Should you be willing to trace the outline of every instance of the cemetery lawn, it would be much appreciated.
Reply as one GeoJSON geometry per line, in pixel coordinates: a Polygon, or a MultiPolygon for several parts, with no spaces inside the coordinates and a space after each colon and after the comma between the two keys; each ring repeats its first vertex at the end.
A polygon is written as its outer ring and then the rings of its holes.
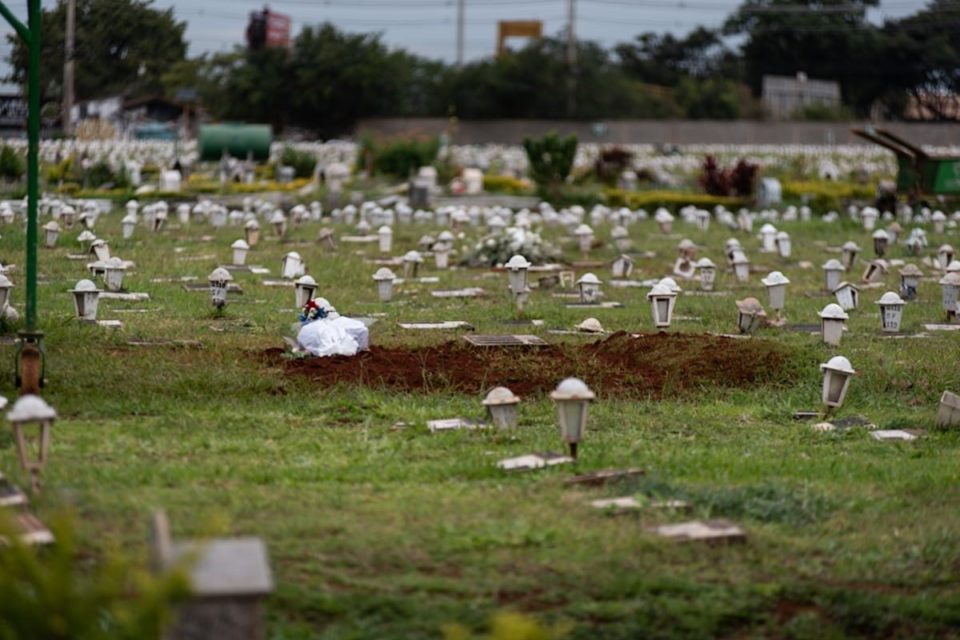
{"type": "MultiPolygon", "coordinates": [[[[85,274],[84,262],[65,258],[77,252],[76,229],[64,233],[58,249],[41,251],[40,311],[48,349],[46,397],[60,412],[37,514],[48,520],[68,510],[91,557],[115,546],[146,556],[146,522],[151,508],[166,508],[176,537],[215,534],[262,536],[268,544],[278,589],[267,603],[271,638],[441,638],[443,626],[454,621],[479,632],[500,609],[522,612],[549,623],[567,623],[572,638],[839,637],[956,638],[960,627],[960,434],[934,428],[937,400],[944,389],[960,390],[960,333],[932,332],[929,338],[882,338],[875,300],[898,283],[892,268],[885,289],[865,289],[840,348],[828,348],[812,334],[769,328],[753,339],[775,341],[788,355],[779,374],[744,388],[707,387],[645,399],[611,399],[585,375],[597,392],[576,472],[639,466],[646,476],[602,489],[565,486],[573,467],[508,476],[494,466],[502,457],[561,448],[552,402],[542,394],[523,398],[517,433],[428,433],[426,419],[482,416],[480,397],[449,392],[412,393],[345,385],[323,387],[286,371],[282,360],[267,355],[295,321],[292,288],[263,287],[259,275],[234,274],[244,295],[232,295],[224,318],[213,317],[208,296],[154,278],[205,277],[218,264],[227,264],[238,229],[183,228],[121,240],[118,211],[98,223],[97,235],[109,239],[114,254],[135,262],[125,288],[150,293],[150,302],[100,301],[100,317],[124,321],[121,332],[75,323],[68,291],[85,274]],[[924,429],[926,435],[913,443],[877,442],[864,427],[823,434],[792,418],[794,411],[820,407],[820,362],[845,354],[858,372],[838,417],[863,416],[883,429],[924,429]],[[696,518],[729,518],[748,532],[745,544],[712,546],[663,542],[645,531],[653,525],[696,518]],[[639,494],[690,501],[692,514],[649,511],[613,516],[589,507],[592,499],[639,494]],[[201,342],[131,346],[133,340],[201,342]]],[[[332,256],[313,244],[319,225],[292,228],[288,244],[265,236],[246,262],[270,267],[276,280],[283,253],[299,250],[325,296],[347,316],[386,312],[371,329],[373,344],[413,347],[459,339],[461,332],[404,332],[396,321],[465,320],[479,333],[535,333],[552,342],[586,343],[597,338],[549,336],[542,328],[500,324],[513,318],[503,273],[489,278],[473,268],[437,273],[440,285],[403,285],[393,304],[377,303],[371,266],[346,243],[332,256]],[[431,299],[430,288],[484,287],[485,299],[431,299]]],[[[740,287],[722,270],[717,283],[726,296],[680,296],[672,333],[736,332],[734,300],[752,295],[767,303],[760,277],[777,268],[791,278],[786,313],[791,322],[813,324],[830,298],[821,295],[823,261],[839,255],[825,249],[853,239],[869,254],[870,234],[848,222],[828,224],[779,223],[793,238],[794,256],[787,261],[759,252],[759,241],[740,234],[749,258],[764,270],[740,287]]],[[[624,302],[624,309],[567,309],[547,291],[533,292],[527,315],[562,329],[595,315],[608,330],[653,331],[645,289],[604,287],[607,299],[624,302]]],[[[700,232],[678,222],[673,236],[664,237],[647,221],[630,228],[639,249],[657,251],[657,258],[638,260],[638,279],[668,274],[680,239],[689,236],[720,266],[727,229],[700,232]]],[[[905,313],[905,334],[941,319],[940,292],[931,269],[914,260],[928,276],[905,313]]],[[[6,226],[0,244],[0,261],[16,263],[14,301],[23,310],[22,231],[6,226]]],[[[12,437],[0,432],[0,469],[22,482],[12,437]]],[[[1,393],[13,399],[13,346],[4,344],[1,393]]],[[[397,228],[394,254],[412,248],[426,228],[397,228]]],[[[930,232],[932,248],[950,239],[930,232]]],[[[615,256],[611,249],[594,253],[604,261],[615,256]]],[[[896,246],[887,258],[907,259],[896,246]]]]}

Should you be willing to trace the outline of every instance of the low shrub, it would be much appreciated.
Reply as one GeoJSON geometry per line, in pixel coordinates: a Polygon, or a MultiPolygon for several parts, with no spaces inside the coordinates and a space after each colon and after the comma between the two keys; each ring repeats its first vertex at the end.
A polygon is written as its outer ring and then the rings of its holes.
{"type": "Polygon", "coordinates": [[[362,140],[357,160],[360,169],[369,169],[372,173],[383,174],[401,180],[409,178],[422,166],[432,165],[436,160],[439,150],[439,141],[436,137],[408,136],[376,139],[372,136],[365,136],[362,140]]]}

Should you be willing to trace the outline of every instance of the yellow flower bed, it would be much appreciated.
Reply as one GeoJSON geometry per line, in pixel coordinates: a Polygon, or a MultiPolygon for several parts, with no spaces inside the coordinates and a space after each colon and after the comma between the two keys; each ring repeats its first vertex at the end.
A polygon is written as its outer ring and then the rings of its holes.
{"type": "Polygon", "coordinates": [[[504,175],[485,175],[483,181],[483,186],[485,191],[497,193],[505,193],[513,195],[522,195],[530,193],[533,189],[533,185],[531,181],[504,175]]]}

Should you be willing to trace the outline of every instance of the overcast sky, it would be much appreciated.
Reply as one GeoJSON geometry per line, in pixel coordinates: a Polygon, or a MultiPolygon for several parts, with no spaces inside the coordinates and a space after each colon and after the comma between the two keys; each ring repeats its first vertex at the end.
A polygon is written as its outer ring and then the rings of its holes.
{"type": "MultiPolygon", "coordinates": [[[[274,0],[268,6],[292,17],[294,35],[302,26],[329,21],[348,31],[381,32],[386,43],[424,56],[451,61],[455,59],[457,0],[274,0]]],[[[684,33],[700,25],[716,26],[740,4],[735,0],[576,0],[576,30],[578,37],[596,41],[606,46],[631,39],[637,34],[646,31],[684,33]]],[[[156,7],[173,7],[178,18],[188,23],[186,35],[192,55],[213,51],[223,51],[243,42],[249,11],[263,8],[265,2],[254,0],[153,0],[156,7]]],[[[542,19],[547,34],[555,34],[565,27],[567,0],[466,0],[465,48],[467,60],[489,56],[494,52],[496,40],[496,21],[503,19],[542,19]]],[[[897,17],[912,13],[926,4],[923,0],[883,0],[879,9],[871,12],[871,20],[880,21],[885,17],[897,17]]],[[[6,2],[17,15],[25,15],[25,0],[11,0],[6,2]]],[[[0,51],[5,60],[10,48],[3,40],[0,51]]],[[[54,6],[57,0],[43,0],[44,6],[54,6]]]]}

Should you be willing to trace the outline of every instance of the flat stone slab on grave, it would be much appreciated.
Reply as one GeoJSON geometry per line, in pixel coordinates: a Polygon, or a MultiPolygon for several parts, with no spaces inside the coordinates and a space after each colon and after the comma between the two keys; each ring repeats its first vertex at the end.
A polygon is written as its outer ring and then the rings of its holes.
{"type": "Polygon", "coordinates": [[[179,256],[176,258],[177,260],[190,262],[195,261],[200,261],[217,260],[217,254],[203,254],[205,255],[191,256],[179,256]]]}
{"type": "Polygon", "coordinates": [[[497,322],[501,325],[514,326],[532,326],[541,327],[545,325],[545,321],[541,319],[534,319],[528,320],[517,319],[513,320],[502,320],[497,322]]]}
{"type": "Polygon", "coordinates": [[[511,335],[471,335],[463,336],[464,340],[477,347],[513,347],[548,346],[549,344],[541,338],[535,335],[519,334],[511,335]]]}
{"type": "Polygon", "coordinates": [[[820,415],[820,413],[816,411],[810,410],[800,410],[793,413],[792,417],[794,420],[801,421],[817,419],[820,415]]]}
{"type": "Polygon", "coordinates": [[[360,236],[352,235],[340,236],[339,241],[346,243],[354,243],[358,244],[378,242],[379,236],[375,234],[373,235],[360,236]]]}
{"type": "Polygon", "coordinates": [[[395,257],[393,258],[365,258],[365,262],[378,266],[402,266],[403,262],[402,257],[395,257]]]}
{"type": "Polygon", "coordinates": [[[294,281],[290,280],[264,280],[260,282],[261,285],[269,287],[294,287],[295,285],[294,281]]]}
{"type": "Polygon", "coordinates": [[[8,480],[1,472],[0,475],[0,507],[13,507],[27,504],[28,500],[27,496],[15,485],[8,480]]]}
{"type": "Polygon", "coordinates": [[[871,433],[871,437],[879,441],[912,441],[917,439],[922,435],[922,431],[918,430],[877,430],[872,432],[871,433]]]}
{"type": "Polygon", "coordinates": [[[190,571],[192,591],[206,598],[219,596],[236,597],[246,594],[255,595],[271,592],[273,588],[273,578],[269,568],[268,553],[262,539],[250,537],[195,542],[189,541],[173,543],[172,558],[174,562],[192,559],[190,571]]]}
{"type": "MultiPolygon", "coordinates": [[[[190,284],[189,282],[182,285],[184,290],[190,292],[210,292],[210,285],[203,283],[190,284]]],[[[243,291],[239,284],[233,283],[228,283],[227,292],[242,295],[243,291]]],[[[102,293],[100,297],[104,297],[102,293]]]]}
{"type": "Polygon", "coordinates": [[[122,321],[118,320],[97,320],[97,325],[104,328],[115,329],[122,329],[123,325],[122,321]]]}
{"type": "Polygon", "coordinates": [[[706,542],[745,542],[746,534],[742,528],[728,520],[717,520],[695,521],[676,524],[661,525],[650,529],[652,533],[672,541],[683,542],[701,541],[706,542]]]}
{"type": "Polygon", "coordinates": [[[485,295],[484,289],[475,287],[453,290],[436,290],[431,292],[431,296],[437,298],[466,298],[481,297],[485,295]]]}
{"type": "Polygon", "coordinates": [[[571,292],[558,292],[550,294],[553,298],[564,299],[571,299],[580,300],[580,294],[571,292]]]}
{"type": "Polygon", "coordinates": [[[947,332],[960,331],[960,324],[924,324],[923,326],[926,331],[943,331],[947,332]]]}
{"type": "MultiPolygon", "coordinates": [[[[41,545],[52,544],[54,541],[54,537],[47,527],[33,514],[25,512],[14,512],[10,521],[12,529],[16,532],[21,542],[28,545],[41,545]]],[[[6,541],[0,535],[0,545],[5,545],[6,541]]]]}
{"type": "Polygon", "coordinates": [[[649,280],[614,279],[607,282],[610,286],[620,288],[649,288],[657,284],[660,281],[655,279],[649,280]]]}
{"type": "Polygon", "coordinates": [[[265,267],[259,266],[252,266],[249,270],[250,273],[256,275],[267,275],[271,273],[270,269],[265,267]]]}
{"type": "Polygon", "coordinates": [[[140,308],[138,309],[117,309],[112,311],[113,313],[130,314],[140,314],[153,312],[161,310],[160,308],[154,309],[150,309],[140,308]]]}
{"type": "Polygon", "coordinates": [[[511,472],[535,470],[558,465],[572,463],[573,459],[566,455],[549,452],[542,452],[505,459],[497,462],[497,467],[505,471],[511,472]]]}
{"type": "Polygon", "coordinates": [[[269,274],[270,270],[259,265],[222,265],[226,270],[232,272],[240,272],[256,274],[269,274]]]}
{"type": "Polygon", "coordinates": [[[572,336],[585,337],[601,337],[611,335],[609,331],[595,332],[578,330],[558,329],[550,329],[546,332],[552,335],[572,336]]]}
{"type": "Polygon", "coordinates": [[[642,500],[632,496],[593,500],[589,503],[592,507],[603,510],[607,510],[617,513],[622,513],[630,511],[635,511],[643,509],[666,509],[687,512],[692,511],[692,505],[687,502],[679,500],[642,500]]]}
{"type": "MultiPolygon", "coordinates": [[[[110,292],[106,291],[99,294],[99,300],[109,300],[132,301],[141,302],[150,300],[150,294],[143,292],[110,292]]],[[[205,289],[209,289],[209,285],[203,285],[205,289]]]]}
{"type": "Polygon", "coordinates": [[[453,418],[449,419],[440,419],[427,421],[427,426],[431,433],[461,430],[470,430],[483,429],[487,427],[485,423],[474,420],[462,418],[453,418]]]}
{"type": "Polygon", "coordinates": [[[637,468],[629,468],[627,469],[606,469],[575,476],[564,481],[566,485],[575,485],[597,487],[627,479],[645,475],[645,470],[637,468]]]}
{"type": "Polygon", "coordinates": [[[595,309],[601,309],[622,308],[624,307],[623,303],[612,301],[605,301],[607,302],[593,303],[568,303],[564,306],[568,308],[595,309]]]}
{"type": "Polygon", "coordinates": [[[683,291],[681,295],[700,297],[723,297],[730,296],[732,292],[723,290],[719,291],[711,291],[693,290],[688,291],[683,291]]]}
{"type": "Polygon", "coordinates": [[[67,254],[66,257],[69,260],[77,261],[82,260],[89,260],[89,254],[67,254]]]}
{"type": "Polygon", "coordinates": [[[786,324],[783,328],[789,331],[804,333],[819,333],[821,329],[820,324],[786,324]]]}
{"type": "Polygon", "coordinates": [[[181,283],[196,282],[199,278],[196,276],[183,276],[179,277],[159,277],[151,278],[150,282],[155,284],[172,283],[181,283]]]}
{"type": "Polygon", "coordinates": [[[423,276],[425,277],[412,278],[414,279],[396,278],[394,281],[395,284],[434,284],[439,283],[440,279],[438,276],[423,276]]]}
{"type": "Polygon", "coordinates": [[[401,322],[397,325],[404,329],[419,330],[447,330],[460,329],[473,330],[473,326],[467,322],[463,321],[442,321],[440,322],[415,322],[405,323],[401,322]]]}

